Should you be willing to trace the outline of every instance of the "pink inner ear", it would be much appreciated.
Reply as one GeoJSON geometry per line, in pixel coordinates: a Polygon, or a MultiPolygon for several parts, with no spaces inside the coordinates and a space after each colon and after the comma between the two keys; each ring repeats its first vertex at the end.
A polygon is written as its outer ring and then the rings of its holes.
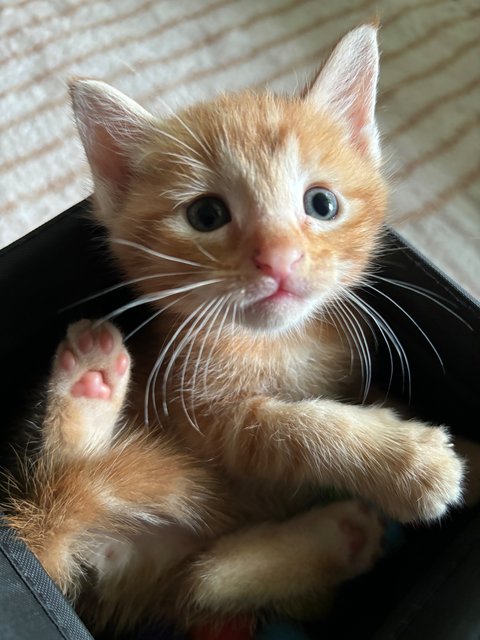
{"type": "Polygon", "coordinates": [[[103,126],[95,126],[94,133],[94,144],[90,146],[89,160],[96,173],[99,177],[110,185],[110,190],[114,193],[121,194],[127,191],[132,177],[132,170],[128,163],[125,155],[120,146],[112,135],[103,126]]]}

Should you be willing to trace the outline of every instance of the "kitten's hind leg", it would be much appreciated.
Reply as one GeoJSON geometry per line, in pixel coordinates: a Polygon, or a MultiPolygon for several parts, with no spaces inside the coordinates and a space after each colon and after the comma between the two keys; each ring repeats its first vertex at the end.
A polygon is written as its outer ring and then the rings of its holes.
{"type": "Polygon", "coordinates": [[[306,618],[328,604],[336,585],[368,571],[381,554],[383,526],[377,513],[359,501],[349,500],[314,509],[282,523],[267,523],[250,527],[222,537],[192,565],[183,585],[179,606],[188,623],[210,617],[220,618],[255,611],[272,610],[299,618],[306,618]]]}
{"type": "Polygon", "coordinates": [[[86,319],[69,326],[66,338],[57,349],[49,384],[46,411],[42,429],[43,445],[54,454],[67,456],[90,455],[104,451],[109,445],[124,402],[130,374],[130,359],[118,330],[111,323],[97,324],[86,319]]]}

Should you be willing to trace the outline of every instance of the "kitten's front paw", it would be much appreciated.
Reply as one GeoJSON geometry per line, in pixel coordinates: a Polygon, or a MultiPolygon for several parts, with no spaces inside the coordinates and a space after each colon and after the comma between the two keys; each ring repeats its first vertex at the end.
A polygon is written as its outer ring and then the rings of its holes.
{"type": "Polygon", "coordinates": [[[82,320],[68,327],[66,339],[61,343],[57,351],[50,380],[49,399],[47,409],[47,424],[54,425],[61,442],[69,446],[64,447],[65,451],[98,450],[110,442],[113,429],[124,402],[130,374],[130,359],[118,330],[110,323],[99,324],[86,320],[82,320]]]}
{"type": "Polygon", "coordinates": [[[382,505],[389,515],[402,522],[421,520],[427,521],[437,519],[444,515],[449,507],[457,505],[461,502],[464,471],[464,463],[454,450],[448,433],[440,427],[429,427],[419,423],[412,422],[399,428],[402,432],[398,449],[392,465],[392,478],[394,486],[384,486],[384,490],[390,489],[389,495],[384,494],[385,504],[382,505]]]}

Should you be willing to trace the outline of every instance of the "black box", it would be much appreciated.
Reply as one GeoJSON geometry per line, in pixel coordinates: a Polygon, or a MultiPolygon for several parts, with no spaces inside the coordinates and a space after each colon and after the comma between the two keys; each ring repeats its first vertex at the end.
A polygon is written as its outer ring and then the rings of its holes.
{"type": "MultiPolygon", "coordinates": [[[[118,282],[120,277],[108,256],[102,230],[90,220],[86,200],[0,252],[0,359],[2,366],[2,413],[0,435],[0,454],[5,464],[11,454],[11,446],[26,408],[31,401],[32,391],[48,373],[51,358],[68,324],[80,318],[98,318],[130,297],[124,287],[100,298],[60,311],[74,302],[118,282]]],[[[405,543],[386,557],[372,573],[344,587],[328,620],[307,626],[312,639],[363,638],[417,640],[462,640],[480,638],[480,511],[463,509],[452,513],[436,526],[404,528],[405,543]]],[[[403,382],[398,361],[390,383],[390,355],[380,339],[374,371],[377,384],[391,386],[391,394],[409,401],[417,417],[450,426],[454,433],[479,441],[480,385],[480,306],[395,235],[389,234],[390,248],[381,260],[381,275],[419,288],[416,292],[384,282],[381,294],[368,296],[368,303],[378,309],[400,338],[407,354],[412,374],[411,394],[403,382]],[[443,361],[441,365],[430,340],[443,361]]],[[[89,634],[27,548],[4,525],[0,527],[0,638],[20,640],[55,638],[87,639],[89,634]]],[[[123,331],[138,324],[138,315],[126,314],[119,323],[123,331]]]]}

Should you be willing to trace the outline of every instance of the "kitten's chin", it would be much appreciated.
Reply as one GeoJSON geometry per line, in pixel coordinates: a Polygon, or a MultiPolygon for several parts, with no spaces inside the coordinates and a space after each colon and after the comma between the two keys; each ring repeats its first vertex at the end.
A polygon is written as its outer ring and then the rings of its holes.
{"type": "Polygon", "coordinates": [[[262,332],[281,332],[301,327],[313,314],[315,307],[312,302],[296,295],[282,291],[281,291],[245,307],[240,315],[242,324],[249,329],[262,332]]]}

